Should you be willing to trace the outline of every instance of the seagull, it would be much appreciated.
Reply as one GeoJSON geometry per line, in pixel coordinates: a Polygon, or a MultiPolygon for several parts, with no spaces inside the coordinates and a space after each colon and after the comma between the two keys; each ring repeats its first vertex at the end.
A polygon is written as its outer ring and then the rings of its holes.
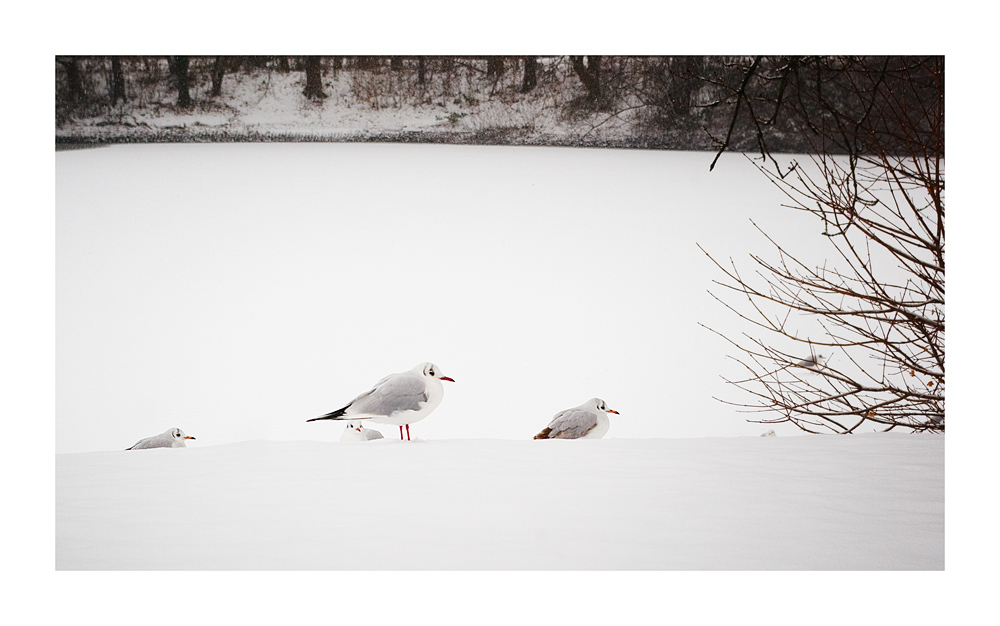
{"type": "Polygon", "coordinates": [[[799,361],[795,365],[796,367],[808,369],[821,369],[827,359],[822,354],[818,354],[799,361]]]}
{"type": "Polygon", "coordinates": [[[359,424],[352,422],[347,425],[344,432],[340,438],[340,442],[352,442],[367,441],[384,438],[382,434],[377,430],[364,427],[359,424]]]}
{"type": "Polygon", "coordinates": [[[606,413],[619,414],[618,411],[608,408],[605,402],[598,398],[593,398],[577,407],[564,410],[556,414],[546,428],[536,435],[533,439],[554,439],[601,438],[609,431],[610,421],[606,413]]]}
{"type": "Polygon", "coordinates": [[[153,448],[181,448],[186,447],[185,440],[190,439],[195,441],[195,437],[188,436],[179,428],[172,428],[161,434],[154,436],[142,439],[126,450],[133,450],[153,448]]]}
{"type": "Polygon", "coordinates": [[[406,436],[409,441],[409,425],[426,417],[439,405],[443,397],[443,386],[440,381],[456,382],[452,378],[443,375],[434,363],[424,362],[407,371],[388,375],[376,383],[372,389],[358,396],[345,406],[337,410],[319,417],[306,420],[308,422],[323,420],[351,420],[370,419],[374,422],[400,426],[400,439],[403,439],[403,426],[406,425],[406,436]]]}

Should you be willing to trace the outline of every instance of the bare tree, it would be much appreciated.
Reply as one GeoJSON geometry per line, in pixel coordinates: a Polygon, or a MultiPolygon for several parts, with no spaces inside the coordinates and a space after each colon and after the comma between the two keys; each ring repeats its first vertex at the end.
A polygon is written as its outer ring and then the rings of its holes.
{"type": "Polygon", "coordinates": [[[323,90],[322,79],[322,57],[318,56],[306,56],[304,62],[306,77],[306,85],[302,93],[308,98],[313,99],[319,99],[327,97],[323,90]]]}
{"type": "Polygon", "coordinates": [[[224,77],[232,62],[231,57],[227,56],[216,56],[214,62],[212,70],[212,82],[211,97],[220,97],[222,90],[222,86],[224,77]]]}
{"type": "Polygon", "coordinates": [[[698,78],[703,71],[703,58],[696,56],[684,56],[671,59],[671,65],[670,69],[671,81],[667,91],[667,101],[674,115],[679,117],[688,115],[692,107],[693,96],[701,86],[701,82],[698,78]]]}
{"type": "Polygon", "coordinates": [[[110,100],[113,105],[120,101],[124,102],[126,100],[125,79],[121,61],[121,57],[115,56],[111,58],[110,100]]]}
{"type": "Polygon", "coordinates": [[[538,56],[523,56],[524,64],[524,71],[521,89],[521,93],[527,93],[534,89],[537,85],[537,80],[538,56]]]}
{"type": "Polygon", "coordinates": [[[418,76],[417,81],[420,86],[424,86],[426,82],[426,68],[427,64],[426,62],[427,56],[418,56],[417,59],[418,72],[418,76]]]}
{"type": "MultiPolygon", "coordinates": [[[[733,115],[747,114],[762,153],[757,167],[788,196],[788,207],[816,216],[830,250],[826,262],[817,266],[802,260],[804,254],[762,232],[777,253],[772,260],[753,254],[753,271],[742,271],[735,262],[722,263],[708,255],[726,277],[717,283],[733,297],[721,301],[756,331],[737,338],[727,337],[745,374],[728,382],[748,393],[751,401],[731,402],[747,409],[768,413],[758,423],[789,422],[808,432],[850,433],[867,423],[886,430],[898,427],[934,431],[945,430],[944,65],[943,57],[847,58],[821,57],[772,59],[759,57],[745,60],[742,74],[731,86],[733,115]],[[808,135],[814,147],[812,161],[781,166],[768,147],[769,130],[782,123],[808,135]]],[[[720,153],[727,148],[734,124],[720,146],[720,153]]]]}
{"type": "Polygon", "coordinates": [[[602,56],[571,56],[570,58],[574,71],[583,84],[587,92],[587,99],[595,104],[603,101],[603,94],[601,80],[601,68],[602,56]]]}
{"type": "Polygon", "coordinates": [[[170,56],[168,59],[168,64],[174,77],[175,85],[178,92],[178,98],[177,105],[183,108],[187,108],[191,106],[193,102],[190,95],[190,78],[189,74],[190,56],[170,56]]]}
{"type": "Polygon", "coordinates": [[[489,56],[487,59],[487,67],[486,76],[488,80],[498,81],[501,78],[505,71],[505,56],[489,56]]]}
{"type": "Polygon", "coordinates": [[[86,91],[84,85],[83,75],[77,57],[69,56],[56,56],[56,62],[65,70],[69,95],[68,100],[74,103],[82,102],[86,96],[86,91]]]}

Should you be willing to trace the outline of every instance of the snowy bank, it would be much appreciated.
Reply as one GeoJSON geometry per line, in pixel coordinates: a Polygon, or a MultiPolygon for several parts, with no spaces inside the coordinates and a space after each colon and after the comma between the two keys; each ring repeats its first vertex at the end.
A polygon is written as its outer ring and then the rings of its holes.
{"type": "Polygon", "coordinates": [[[63,570],[938,570],[944,569],[944,436],[887,433],[845,436],[579,440],[575,441],[459,440],[378,441],[363,443],[253,441],[214,446],[56,455],[56,569],[63,570]]]}

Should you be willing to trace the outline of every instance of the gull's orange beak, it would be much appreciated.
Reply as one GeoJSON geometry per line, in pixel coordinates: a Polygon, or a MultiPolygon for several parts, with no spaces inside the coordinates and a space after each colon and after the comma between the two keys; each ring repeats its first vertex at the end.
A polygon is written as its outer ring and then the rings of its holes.
{"type": "Polygon", "coordinates": [[[188,439],[195,440],[195,437],[190,436],[186,436],[183,438],[188,439]]]}
{"type": "Polygon", "coordinates": [[[607,412],[610,413],[619,414],[619,412],[615,410],[611,409],[607,409],[607,412]]]}
{"type": "Polygon", "coordinates": [[[451,378],[446,376],[442,376],[441,375],[440,380],[444,381],[455,382],[454,379],[451,378]]]}

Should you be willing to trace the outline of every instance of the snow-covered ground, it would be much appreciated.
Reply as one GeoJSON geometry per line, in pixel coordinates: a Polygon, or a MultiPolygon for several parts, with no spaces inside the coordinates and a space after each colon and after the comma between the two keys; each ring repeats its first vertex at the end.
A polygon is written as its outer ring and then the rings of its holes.
{"type": "MultiPolygon", "coordinates": [[[[986,391],[993,381],[989,278],[995,212],[974,209],[990,206],[988,142],[980,142],[982,114],[972,109],[981,103],[990,31],[989,20],[968,20],[968,10],[956,5],[935,13],[935,26],[949,52],[949,150],[957,177],[950,193],[969,209],[956,213],[950,226],[949,301],[953,319],[950,355],[953,424],[948,441],[948,497],[947,572],[913,573],[772,573],[624,572],[593,574],[584,572],[511,572],[459,573],[360,571],[252,574],[219,572],[120,573],[53,572],[52,467],[63,478],[72,467],[97,478],[99,464],[125,463],[159,469],[243,451],[252,458],[251,467],[263,458],[249,450],[272,448],[280,458],[282,445],[304,449],[322,446],[330,464],[339,456],[402,451],[415,454],[422,448],[458,451],[461,445],[484,448],[561,442],[506,442],[489,440],[481,432],[461,431],[457,435],[479,439],[448,441],[441,431],[426,432],[458,398],[449,394],[437,415],[416,426],[417,435],[427,438],[410,448],[388,440],[379,448],[359,448],[349,453],[325,437],[311,433],[284,442],[252,423],[244,438],[223,439],[226,428],[203,436],[187,450],[145,451],[150,457],[130,457],[121,448],[166,428],[157,417],[172,417],[173,410],[136,425],[96,426],[102,421],[85,421],[68,436],[57,439],[54,465],[45,444],[70,428],[69,412],[59,411],[53,432],[51,366],[52,222],[47,193],[51,188],[52,156],[38,139],[51,130],[51,109],[28,97],[9,99],[10,119],[33,118],[35,125],[14,124],[15,147],[26,147],[30,157],[12,159],[7,171],[14,192],[3,251],[16,305],[5,307],[14,350],[8,356],[7,397],[15,397],[9,415],[4,463],[10,492],[5,528],[8,550],[5,616],[21,623],[96,619],[104,623],[228,623],[238,620],[254,623],[297,623],[339,621],[398,624],[427,621],[452,624],[485,623],[667,623],[677,621],[714,624],[738,622],[785,624],[905,623],[910,624],[975,623],[990,620],[995,583],[991,572],[997,556],[995,533],[993,445],[997,440],[986,391]],[[76,445],[89,426],[94,436],[76,445]]],[[[354,49],[372,49],[372,31],[391,26],[389,19],[352,20],[342,14],[350,7],[331,5],[329,19],[304,20],[300,11],[269,14],[267,24],[247,25],[228,5],[178,13],[173,23],[161,7],[130,7],[128,11],[97,11],[83,6],[69,19],[51,20],[49,15],[21,21],[26,24],[43,24],[46,36],[28,37],[26,63],[13,66],[22,93],[47,94],[51,88],[51,51],[81,51],[91,47],[95,31],[132,41],[118,50],[148,47],[173,51],[182,39],[190,49],[218,39],[218,23],[234,23],[226,32],[243,34],[245,43],[232,47],[259,49],[262,31],[275,48],[294,47],[299,40],[322,41],[318,33],[332,28],[355,37],[354,49]],[[134,21],[132,26],[115,29],[108,16],[116,13],[134,21]],[[379,24],[379,29],[347,28],[346,24],[379,24]],[[159,28],[136,28],[134,24],[160,24],[159,28]]],[[[926,30],[925,12],[900,13],[898,5],[857,4],[831,13],[828,7],[798,5],[759,12],[759,25],[740,20],[717,20],[711,26],[712,40],[735,42],[736,49],[753,50],[763,32],[779,32],[786,49],[808,48],[823,38],[810,24],[822,23],[824,32],[836,34],[830,49],[846,41],[871,46],[871,32],[856,25],[862,13],[871,24],[894,24],[877,36],[888,52],[912,47],[912,33],[926,30]]],[[[601,13],[599,28],[573,22],[575,13],[561,6],[549,8],[548,21],[536,26],[534,48],[588,49],[587,37],[629,37],[621,45],[662,53],[664,24],[704,24],[704,7],[699,5],[663,6],[658,14],[647,4],[601,13]],[[540,44],[540,34],[576,40],[540,44]]],[[[460,29],[451,23],[414,26],[414,15],[466,14],[466,5],[430,12],[425,4],[394,7],[408,12],[387,35],[397,40],[403,30],[425,41],[445,32],[465,38],[450,48],[507,50],[512,32],[523,32],[525,12],[518,8],[475,15],[476,21],[460,29]]],[[[744,445],[747,459],[750,446],[773,452],[780,446],[858,446],[858,451],[877,445],[897,459],[904,452],[900,445],[935,446],[922,436],[868,435],[846,439],[802,437],[757,438],[752,426],[732,433],[751,435],[745,438],[668,440],[670,430],[646,441],[626,441],[624,417],[613,424],[607,440],[579,444],[682,445],[744,445]]],[[[167,185],[128,182],[137,170],[151,170],[157,163],[130,151],[121,161],[103,161],[91,170],[113,189],[122,182],[135,201],[157,197],[167,185]]],[[[685,38],[677,45],[673,34],[667,44],[694,51],[706,47],[704,28],[673,28],[685,38]]],[[[730,188],[708,176],[702,194],[724,193],[738,206],[740,181],[730,188]]],[[[213,160],[194,159],[190,172],[205,174],[215,168],[230,169],[229,155],[213,160]]],[[[694,424],[716,423],[739,418],[698,415],[688,405],[681,414],[694,424]]],[[[134,408],[136,420],[171,395],[143,393],[150,401],[134,408]]],[[[355,382],[364,386],[391,366],[373,363],[355,382]]],[[[204,196],[205,179],[197,179],[186,198],[204,196]]],[[[56,183],[60,186],[67,158],[56,155],[56,183]]],[[[527,419],[533,428],[561,405],[527,419]]],[[[257,494],[259,513],[276,494],[257,494]]],[[[742,215],[720,219],[728,228],[744,219],[742,215]]],[[[691,392],[685,378],[679,387],[692,397],[703,395],[691,392]]],[[[643,419],[636,437],[655,421],[643,419]]],[[[95,338],[93,354],[99,354],[104,341],[95,338]]],[[[531,5],[533,22],[543,6],[531,5]]],[[[691,258],[688,267],[700,271],[701,265],[691,258]]],[[[565,446],[554,450],[580,451],[584,448],[565,446]]],[[[171,550],[184,550],[184,537],[171,550]]],[[[339,530],[330,528],[324,536],[335,537],[339,530]]],[[[336,393],[324,386],[330,403],[336,393]]],[[[699,461],[726,463],[726,457],[699,461]]],[[[132,510],[133,521],[142,517],[141,511],[132,510]]],[[[127,339],[117,338],[115,346],[128,344],[127,339]]],[[[856,457],[841,449],[845,461],[856,457]]],[[[128,391],[129,378],[117,391],[128,391]]],[[[156,472],[136,472],[136,479],[156,472]]],[[[300,408],[287,410],[298,419],[300,408]]],[[[105,399],[114,400],[116,393],[104,393],[105,399]]],[[[306,403],[311,411],[320,399],[306,403]]],[[[751,241],[753,234],[735,240],[751,241]]],[[[235,398],[227,384],[224,393],[235,398]]],[[[146,231],[160,224],[144,224],[146,231]]]]}
{"type": "Polygon", "coordinates": [[[584,149],[340,144],[214,145],[111,146],[56,154],[56,565],[57,569],[600,570],[941,570],[944,566],[944,437],[894,433],[841,437],[804,436],[786,425],[759,425],[711,396],[733,397],[718,377],[726,369],[726,343],[697,324],[735,332],[733,315],[707,295],[715,273],[694,242],[723,257],[741,257],[763,241],[750,218],[822,261],[816,225],[780,207],[780,196],[746,160],[733,154],[708,173],[708,154],[584,149]],[[450,377],[441,407],[411,428],[416,441],[399,442],[396,428],[375,424],[387,439],[368,443],[339,443],[343,424],[305,421],[341,406],[383,376],[431,359],[450,377]],[[595,395],[617,411],[606,439],[595,441],[532,441],[553,414],[595,395]],[[124,451],[139,439],[177,426],[196,438],[187,449],[124,451]]]}
{"type": "Polygon", "coordinates": [[[854,436],[518,441],[491,440],[391,441],[356,443],[254,441],[197,448],[62,454],[56,460],[56,565],[57,569],[200,570],[936,570],[944,569],[944,436],[887,433],[854,436]]]}
{"type": "MultiPolygon", "coordinates": [[[[500,613],[537,595],[549,619],[582,614],[578,600],[562,605],[544,598],[589,597],[608,619],[650,604],[669,616],[674,589],[706,606],[755,588],[748,611],[772,612],[787,600],[788,578],[719,581],[694,578],[581,578],[566,570],[942,570],[944,557],[944,437],[893,433],[840,437],[802,436],[794,429],[756,424],[711,396],[736,397],[717,377],[726,371],[726,344],[697,324],[733,331],[733,317],[706,293],[717,274],[693,244],[737,260],[765,247],[750,218],[822,261],[816,226],[780,207],[781,197],[740,155],[726,155],[712,174],[707,153],[451,146],[288,144],[121,146],[56,154],[56,441],[55,565],[58,570],[345,570],[347,577],[256,583],[255,590],[282,589],[293,602],[271,618],[315,602],[317,592],[336,614],[373,603],[380,616],[441,611],[427,599],[453,595],[458,605],[500,613]],[[304,420],[338,407],[383,376],[427,358],[455,378],[437,412],[412,427],[416,441],[398,442],[395,428],[374,424],[386,441],[340,444],[341,424],[304,420]],[[552,415],[597,394],[620,412],[601,441],[531,441],[552,415]],[[560,576],[503,578],[399,577],[386,570],[559,570],[560,576]],[[124,452],[130,444],[176,425],[197,438],[187,449],[124,452]]],[[[218,598],[242,595],[195,577],[183,589],[222,619],[218,598]]],[[[129,607],[157,600],[155,588],[121,579],[129,607]]],[[[818,602],[829,600],[828,580],[811,590],[818,602]]]]}

